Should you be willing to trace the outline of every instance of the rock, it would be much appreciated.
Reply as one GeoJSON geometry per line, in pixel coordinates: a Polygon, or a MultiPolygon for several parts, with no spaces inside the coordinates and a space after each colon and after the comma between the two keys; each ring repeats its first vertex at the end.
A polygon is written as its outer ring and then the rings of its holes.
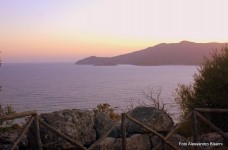
{"type": "MultiPolygon", "coordinates": [[[[94,119],[93,115],[94,115],[92,111],[84,110],[72,109],[74,110],[65,110],[42,114],[40,116],[41,120],[42,120],[50,125],[58,131],[67,136],[73,139],[82,145],[86,146],[90,145],[96,141],[96,132],[93,128],[94,124],[94,119]]],[[[68,142],[65,141],[49,130],[41,126],[40,130],[41,136],[41,140],[44,145],[46,145],[47,148],[51,149],[55,149],[61,147],[70,147],[68,142]]]]}
{"type": "Polygon", "coordinates": [[[212,146],[207,146],[202,148],[207,148],[208,150],[212,149],[215,150],[219,150],[228,149],[228,141],[223,138],[223,136],[215,132],[213,133],[209,133],[201,135],[198,138],[199,142],[203,143],[206,142],[204,143],[209,143],[209,145],[211,144],[215,144],[217,143],[218,145],[214,147],[212,146]]]}
{"type": "Polygon", "coordinates": [[[109,135],[109,137],[120,138],[121,138],[122,135],[121,124],[120,124],[116,126],[109,135]]]}
{"type": "MultiPolygon", "coordinates": [[[[184,137],[177,134],[173,134],[169,139],[170,142],[182,150],[188,150],[191,148],[188,146],[183,146],[179,145],[179,142],[184,143],[188,143],[187,139],[184,137]]],[[[158,144],[162,143],[162,141],[156,134],[154,137],[153,135],[150,139],[151,146],[154,147],[158,144]]],[[[165,147],[169,149],[171,149],[171,147],[166,144],[165,147]]],[[[158,149],[162,150],[162,146],[158,149]]]]}
{"type": "MultiPolygon", "coordinates": [[[[136,134],[126,139],[126,146],[127,150],[151,150],[151,148],[150,141],[148,136],[139,134],[136,134]]],[[[121,150],[122,148],[122,140],[120,138],[116,139],[115,138],[107,137],[97,145],[94,149],[95,150],[121,150]]]]}
{"type": "Polygon", "coordinates": [[[16,139],[18,132],[4,132],[6,133],[1,133],[0,136],[0,149],[9,149],[11,145],[12,145],[14,140],[16,139]]]}
{"type": "MultiPolygon", "coordinates": [[[[172,119],[165,111],[158,109],[154,107],[136,107],[136,108],[128,112],[128,115],[132,116],[134,118],[152,129],[159,131],[164,130],[169,130],[173,127],[174,123],[172,119]]],[[[127,120],[127,131],[129,134],[140,133],[144,133],[148,132],[147,130],[143,128],[129,120],[127,120]]]]}
{"type": "Polygon", "coordinates": [[[97,138],[99,138],[104,134],[115,124],[109,116],[110,115],[103,113],[105,112],[99,112],[95,114],[95,120],[94,129],[95,129],[97,134],[97,138]]]}
{"type": "MultiPolygon", "coordinates": [[[[104,113],[105,112],[100,112],[96,114],[95,115],[95,121],[94,128],[96,131],[97,135],[97,139],[98,139],[104,134],[112,127],[114,127],[112,126],[118,122],[113,121],[110,117],[110,116],[104,113]]],[[[109,137],[119,138],[121,134],[121,130],[120,123],[118,127],[117,125],[108,136],[109,137]]]]}
{"type": "Polygon", "coordinates": [[[101,141],[93,150],[114,150],[114,146],[116,139],[111,137],[107,137],[101,141]]]}
{"type": "Polygon", "coordinates": [[[183,136],[176,134],[175,134],[171,135],[171,137],[169,139],[170,142],[181,149],[182,150],[190,150],[190,146],[183,146],[179,145],[179,142],[184,143],[188,143],[188,140],[184,137],[183,136]]]}
{"type": "MultiPolygon", "coordinates": [[[[20,133],[22,129],[19,125],[14,125],[9,129],[7,130],[9,131],[0,131],[0,150],[7,150],[11,147],[15,140],[18,136],[20,133]],[[16,126],[17,126],[17,128],[13,128],[16,126]]],[[[28,143],[27,136],[26,134],[21,140],[16,147],[16,149],[22,149],[28,147],[28,143]]]]}
{"type": "Polygon", "coordinates": [[[149,136],[138,134],[136,134],[132,136],[128,138],[127,137],[126,143],[127,141],[127,150],[151,150],[151,146],[149,136]]]}
{"type": "Polygon", "coordinates": [[[198,137],[198,140],[201,142],[223,142],[224,139],[223,139],[222,135],[219,134],[215,132],[214,133],[210,133],[204,134],[198,137]]]}
{"type": "Polygon", "coordinates": [[[152,147],[154,147],[158,144],[161,143],[161,139],[156,135],[154,135],[150,137],[150,142],[152,147]]]}

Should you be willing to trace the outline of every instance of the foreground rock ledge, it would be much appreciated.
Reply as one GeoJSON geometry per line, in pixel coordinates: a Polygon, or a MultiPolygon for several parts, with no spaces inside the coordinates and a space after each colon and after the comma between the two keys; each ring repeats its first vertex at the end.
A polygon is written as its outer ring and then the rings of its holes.
{"type": "MultiPolygon", "coordinates": [[[[57,130],[63,134],[68,136],[76,141],[82,145],[88,147],[94,143],[98,139],[115,123],[107,114],[103,113],[94,114],[93,111],[85,110],[74,109],[72,110],[66,110],[58,111],[50,113],[45,113],[40,115],[41,120],[47,123],[57,130]]],[[[128,112],[129,116],[130,115],[151,128],[157,130],[170,130],[173,125],[173,120],[168,114],[163,111],[153,107],[138,107],[128,112]]],[[[132,122],[128,120],[127,123],[127,135],[129,136],[127,139],[127,148],[132,149],[142,150],[151,148],[150,137],[146,135],[142,135],[147,132],[142,128],[132,122]]],[[[48,149],[54,149],[58,148],[65,149],[73,148],[72,145],[60,138],[50,131],[45,128],[41,126],[40,133],[41,131],[41,139],[44,146],[48,149]]],[[[120,125],[110,134],[108,138],[101,142],[100,146],[96,147],[96,149],[103,149],[101,150],[110,149],[121,149],[121,130],[120,125]]],[[[32,137],[30,141],[34,141],[32,137]]]]}
{"type": "MultiPolygon", "coordinates": [[[[93,111],[85,110],[74,109],[72,110],[66,110],[58,111],[50,113],[45,113],[40,115],[41,120],[47,123],[60,132],[68,136],[87,148],[90,146],[104,134],[115,122],[105,113],[101,112],[95,115],[93,111]]],[[[150,107],[138,107],[128,112],[128,114],[153,129],[158,130],[171,130],[173,125],[173,121],[171,117],[165,112],[156,108],[150,107]]],[[[127,123],[127,150],[147,150],[151,149],[158,144],[162,142],[155,134],[149,133],[145,130],[132,122],[128,120],[127,123]]],[[[77,148],[60,138],[50,131],[41,125],[40,128],[41,139],[44,147],[44,149],[77,149],[77,148]]],[[[121,126],[117,126],[119,127],[114,128],[113,132],[96,146],[94,149],[97,150],[117,150],[121,149],[121,126]]],[[[169,139],[173,144],[177,146],[181,149],[186,150],[190,149],[192,147],[184,147],[179,146],[179,142],[186,142],[191,141],[179,135],[174,134],[169,139]]],[[[33,131],[33,126],[31,126],[30,131],[28,135],[24,141],[28,141],[27,146],[23,149],[34,149],[35,147],[33,131]]],[[[207,141],[224,142],[222,136],[218,135],[206,134],[208,135],[203,135],[200,141],[207,141]]],[[[0,147],[9,147],[9,143],[13,143],[14,139],[10,139],[8,143],[4,144],[3,145],[4,140],[2,138],[6,139],[6,137],[1,134],[0,143],[0,147]]]]}

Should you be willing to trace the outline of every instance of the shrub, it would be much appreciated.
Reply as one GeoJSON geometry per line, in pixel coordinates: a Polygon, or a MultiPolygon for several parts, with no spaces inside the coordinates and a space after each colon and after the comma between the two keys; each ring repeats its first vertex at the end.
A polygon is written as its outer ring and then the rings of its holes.
{"type": "Polygon", "coordinates": [[[102,112],[109,115],[111,119],[115,121],[119,121],[120,119],[120,115],[119,114],[115,112],[115,109],[111,107],[112,106],[107,103],[103,103],[98,105],[97,106],[94,110],[93,108],[93,110],[95,114],[101,112],[102,112]]]}
{"type": "MultiPolygon", "coordinates": [[[[175,100],[180,106],[182,113],[182,117],[189,113],[192,109],[197,108],[228,108],[228,48],[227,46],[223,48],[222,47],[221,51],[213,53],[210,58],[205,58],[203,63],[198,69],[199,73],[194,75],[194,82],[189,85],[179,85],[176,91],[176,96],[175,100]]],[[[226,126],[228,122],[228,117],[224,114],[219,115],[217,114],[207,114],[212,123],[213,123],[217,126],[225,131],[228,131],[228,127],[226,126]]]]}

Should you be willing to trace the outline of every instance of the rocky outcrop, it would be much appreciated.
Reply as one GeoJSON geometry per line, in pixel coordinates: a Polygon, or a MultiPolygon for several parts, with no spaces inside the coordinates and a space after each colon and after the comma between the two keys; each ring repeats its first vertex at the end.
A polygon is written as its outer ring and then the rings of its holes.
{"type": "MultiPolygon", "coordinates": [[[[76,141],[82,145],[86,146],[90,145],[96,141],[96,132],[93,128],[94,124],[94,119],[93,115],[94,115],[92,111],[84,110],[80,110],[74,109],[72,110],[68,110],[58,111],[50,113],[41,114],[40,117],[43,121],[47,123],[57,130],[63,134],[68,136],[76,141]]],[[[69,144],[61,138],[57,137],[56,135],[45,128],[41,126],[40,133],[41,131],[41,139],[43,144],[48,146],[49,148],[51,147],[54,149],[58,147],[68,147],[69,144]]]]}
{"type": "MultiPolygon", "coordinates": [[[[74,110],[65,110],[42,114],[40,115],[40,119],[47,123],[60,132],[76,141],[85,147],[89,147],[112,127],[116,123],[106,114],[101,112],[94,114],[93,111],[72,109],[74,110]]],[[[163,111],[156,108],[150,107],[138,107],[128,112],[128,114],[154,130],[172,130],[173,122],[169,115],[163,111]]],[[[126,146],[128,150],[148,150],[154,148],[158,143],[163,143],[161,139],[157,136],[152,133],[149,133],[145,130],[127,119],[127,131],[126,146]]],[[[44,149],[78,149],[78,148],[70,144],[47,129],[41,125],[40,128],[41,139],[43,144],[44,149]]],[[[93,150],[118,150],[122,148],[121,130],[121,126],[117,126],[119,127],[114,128],[110,135],[101,141],[93,150]]],[[[220,135],[216,133],[209,133],[204,135],[199,136],[199,142],[204,143],[202,142],[211,143],[209,142],[218,143],[223,143],[223,147],[219,146],[215,147],[215,149],[227,148],[227,141],[220,135]]],[[[13,142],[17,135],[18,131],[4,134],[0,133],[0,149],[7,149],[13,142]]],[[[178,143],[188,143],[192,141],[186,139],[186,138],[176,134],[173,134],[168,140],[182,150],[189,150],[194,146],[183,146],[178,143]]],[[[34,129],[32,124],[29,134],[27,135],[28,139],[25,137],[20,144],[19,148],[26,149],[31,148],[29,149],[35,148],[35,139],[33,133],[34,129]],[[20,147],[24,145],[26,147],[20,147]]],[[[165,147],[168,149],[172,149],[166,144],[165,147]]],[[[206,147],[199,147],[200,149],[204,149],[206,147]]],[[[207,149],[211,149],[213,147],[207,147],[207,149]]],[[[162,149],[162,146],[159,148],[162,149]]]]}
{"type": "MultiPolygon", "coordinates": [[[[40,116],[41,119],[63,134],[68,136],[72,138],[83,146],[88,147],[92,144],[110,129],[115,123],[107,114],[100,112],[95,114],[91,111],[85,110],[78,110],[74,109],[72,110],[65,110],[42,114],[40,116]]],[[[156,130],[170,130],[173,125],[172,119],[163,111],[156,108],[150,107],[138,107],[127,113],[141,122],[152,128],[156,130]]],[[[127,125],[127,130],[128,134],[127,141],[127,145],[128,149],[151,149],[151,144],[150,139],[148,135],[142,135],[147,132],[142,128],[132,122],[128,120],[127,125]],[[141,134],[135,134],[137,133],[143,133],[141,134]]],[[[41,131],[41,139],[44,146],[49,149],[54,149],[59,148],[66,149],[73,148],[72,145],[63,140],[47,129],[41,126],[40,133],[41,131]]],[[[103,149],[101,150],[110,149],[121,149],[121,126],[117,126],[107,138],[102,141],[96,149],[103,149]]]]}
{"type": "MultiPolygon", "coordinates": [[[[136,119],[147,126],[153,129],[158,131],[165,130],[169,130],[173,127],[174,123],[172,119],[165,111],[158,109],[154,107],[138,107],[128,112],[128,114],[136,119]]],[[[127,122],[127,131],[129,134],[140,133],[144,133],[148,132],[148,131],[136,124],[129,120],[127,122]]]]}

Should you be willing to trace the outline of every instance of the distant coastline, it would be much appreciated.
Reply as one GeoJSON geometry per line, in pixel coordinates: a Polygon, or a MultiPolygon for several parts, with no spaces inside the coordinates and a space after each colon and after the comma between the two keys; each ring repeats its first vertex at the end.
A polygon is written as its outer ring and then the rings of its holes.
{"type": "Polygon", "coordinates": [[[78,61],[74,64],[79,65],[84,65],[107,66],[115,66],[121,64],[133,65],[142,66],[150,66],[173,65],[200,65],[205,57],[208,57],[216,49],[220,49],[223,45],[224,47],[225,43],[217,43],[213,42],[209,43],[197,43],[186,41],[181,41],[183,42],[175,43],[168,43],[170,44],[163,43],[141,50],[130,53],[120,55],[112,57],[103,57],[91,56],[78,61]]]}

